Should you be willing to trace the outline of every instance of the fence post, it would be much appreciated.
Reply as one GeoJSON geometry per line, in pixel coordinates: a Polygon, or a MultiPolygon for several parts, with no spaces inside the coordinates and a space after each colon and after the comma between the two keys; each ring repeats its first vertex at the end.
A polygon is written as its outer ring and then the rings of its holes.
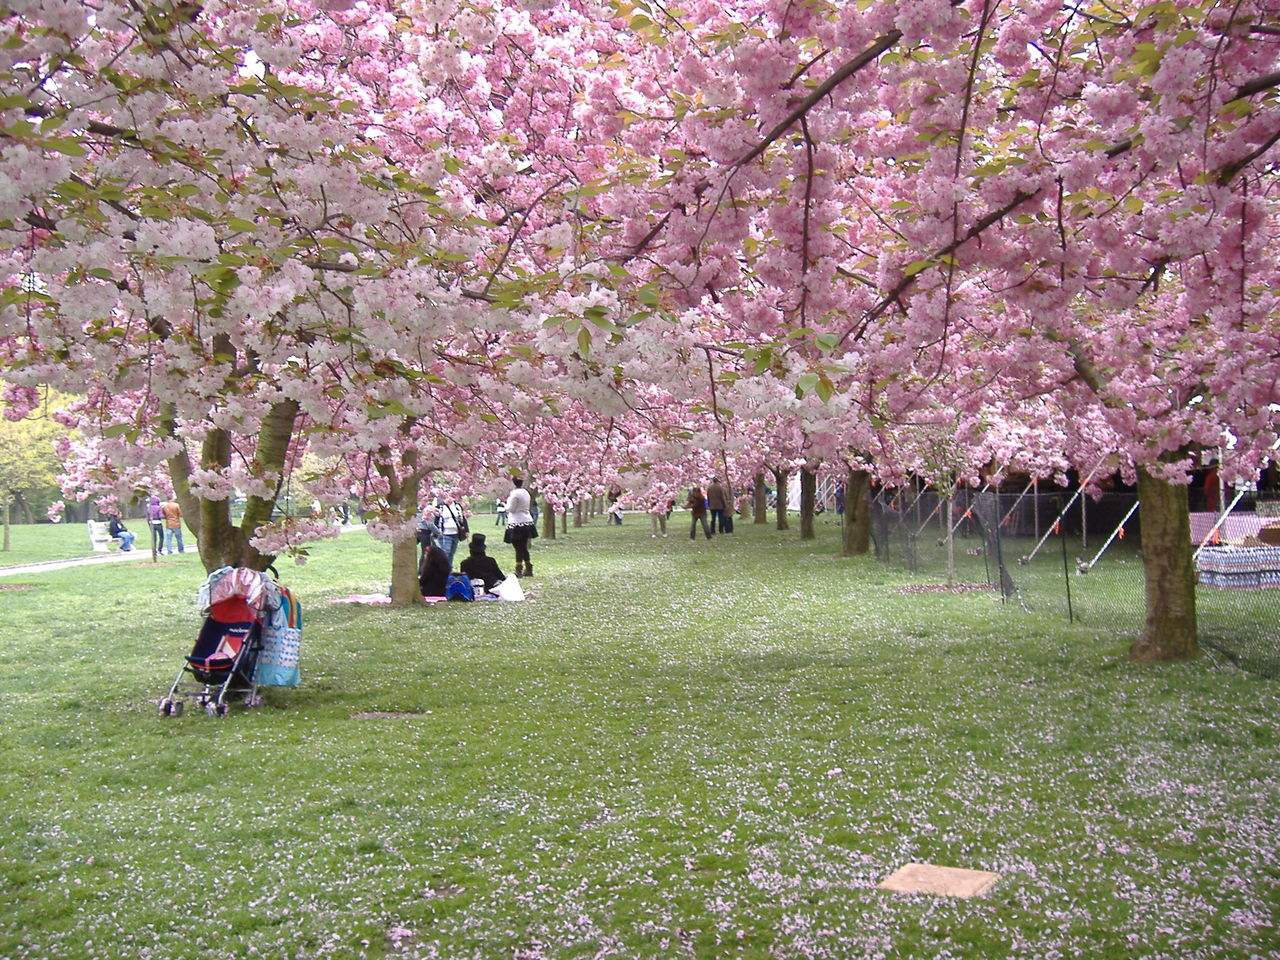
{"type": "Polygon", "coordinates": [[[1037,542],[1040,537],[1040,514],[1038,488],[1038,479],[1033,479],[1033,503],[1034,525],[1034,538],[1037,542]]]}
{"type": "Polygon", "coordinates": [[[1066,547],[1066,534],[1064,529],[1060,529],[1059,533],[1061,545],[1062,560],[1064,575],[1064,582],[1066,590],[1066,596],[1068,609],[1069,623],[1074,623],[1073,608],[1071,594],[1070,577],[1067,548],[1066,547]]]}

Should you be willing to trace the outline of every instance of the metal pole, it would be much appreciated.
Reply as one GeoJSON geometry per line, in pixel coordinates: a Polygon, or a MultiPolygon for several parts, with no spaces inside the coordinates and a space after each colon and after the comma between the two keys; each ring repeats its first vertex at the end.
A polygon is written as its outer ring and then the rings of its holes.
{"type": "Polygon", "coordinates": [[[1080,568],[1080,572],[1086,572],[1094,566],[1107,550],[1112,542],[1120,533],[1125,525],[1133,514],[1139,508],[1140,503],[1135,501],[1118,525],[1094,557],[1080,568]]]}
{"type": "MultiPolygon", "coordinates": [[[[1072,496],[1058,516],[1054,525],[1060,524],[1075,501],[1081,494],[1084,485],[1082,484],[1072,496]]],[[[1054,526],[1052,524],[1036,545],[1031,554],[1027,556],[1023,562],[1029,562],[1039,551],[1048,537],[1053,532],[1054,526]]],[[[1085,480],[1085,485],[1104,461],[1100,460],[1098,464],[1085,480]]]]}
{"type": "Polygon", "coordinates": [[[1084,493],[1082,488],[1081,504],[1082,520],[1082,550],[1088,550],[1087,523],[1087,508],[1088,496],[1084,493]]]}
{"type": "MultiPolygon", "coordinates": [[[[1001,517],[999,522],[1002,525],[1007,522],[1026,495],[1032,488],[1035,482],[1034,479],[1018,496],[1009,510],[1001,517]]],[[[997,495],[997,502],[999,502],[999,498],[997,495]]]]}
{"type": "Polygon", "coordinates": [[[1065,542],[1066,538],[1064,533],[1060,538],[1062,549],[1062,560],[1064,575],[1064,579],[1068,609],[1069,623],[1074,623],[1073,607],[1072,603],[1070,578],[1067,551],[1065,542]]]}
{"type": "Polygon", "coordinates": [[[1032,479],[1034,492],[1033,497],[1034,529],[1034,537],[1038,542],[1040,535],[1040,513],[1038,487],[1038,479],[1032,479]]]}
{"type": "Polygon", "coordinates": [[[1223,512],[1206,535],[1193,554],[1193,560],[1198,558],[1201,552],[1221,526],[1245,494],[1245,488],[1241,487],[1238,491],[1231,503],[1223,512]]]}

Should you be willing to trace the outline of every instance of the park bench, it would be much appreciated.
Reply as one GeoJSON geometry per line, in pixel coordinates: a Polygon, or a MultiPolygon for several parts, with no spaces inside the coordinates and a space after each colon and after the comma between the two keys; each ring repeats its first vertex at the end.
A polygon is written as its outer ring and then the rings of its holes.
{"type": "Polygon", "coordinates": [[[88,520],[87,524],[89,537],[93,552],[107,552],[118,549],[121,543],[120,539],[111,537],[107,523],[102,521],[88,520]]]}

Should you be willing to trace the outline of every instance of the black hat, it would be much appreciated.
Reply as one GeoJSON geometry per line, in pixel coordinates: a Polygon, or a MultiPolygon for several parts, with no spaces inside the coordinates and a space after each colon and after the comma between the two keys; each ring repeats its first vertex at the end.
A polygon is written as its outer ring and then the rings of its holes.
{"type": "Polygon", "coordinates": [[[484,551],[487,537],[483,534],[477,533],[472,536],[470,543],[470,548],[474,550],[484,551]]]}

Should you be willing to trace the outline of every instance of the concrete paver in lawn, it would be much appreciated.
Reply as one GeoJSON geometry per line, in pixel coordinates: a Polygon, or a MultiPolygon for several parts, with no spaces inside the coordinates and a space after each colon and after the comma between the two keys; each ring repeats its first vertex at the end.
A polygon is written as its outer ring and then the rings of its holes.
{"type": "Polygon", "coordinates": [[[879,884],[881,889],[899,893],[940,895],[966,898],[985,895],[993,888],[999,878],[999,874],[985,871],[948,867],[925,863],[908,863],[900,868],[879,884]]]}

